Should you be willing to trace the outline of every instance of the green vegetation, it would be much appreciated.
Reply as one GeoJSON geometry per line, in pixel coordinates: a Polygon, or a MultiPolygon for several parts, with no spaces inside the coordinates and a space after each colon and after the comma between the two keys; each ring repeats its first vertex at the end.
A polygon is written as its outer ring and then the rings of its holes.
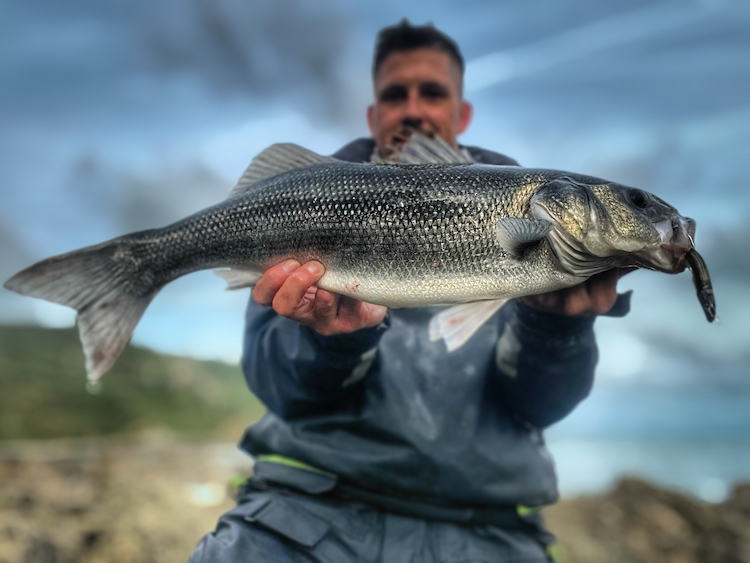
{"type": "Polygon", "coordinates": [[[129,345],[97,388],[87,391],[83,354],[76,329],[50,329],[20,326],[0,326],[0,439],[35,439],[137,432],[149,428],[164,428],[199,437],[237,440],[244,427],[258,419],[265,409],[247,389],[238,366],[166,355],[129,345]]]}

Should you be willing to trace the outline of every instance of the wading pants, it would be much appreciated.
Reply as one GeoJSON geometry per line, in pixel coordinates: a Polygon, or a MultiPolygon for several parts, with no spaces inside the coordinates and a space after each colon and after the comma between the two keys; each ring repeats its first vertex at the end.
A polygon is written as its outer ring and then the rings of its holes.
{"type": "Polygon", "coordinates": [[[237,507],[223,515],[219,520],[215,531],[204,536],[191,558],[190,563],[400,563],[545,563],[552,561],[545,554],[545,546],[531,535],[519,530],[505,530],[498,526],[453,523],[428,520],[387,512],[359,502],[306,494],[282,489],[257,490],[249,486],[239,495],[237,507]]]}

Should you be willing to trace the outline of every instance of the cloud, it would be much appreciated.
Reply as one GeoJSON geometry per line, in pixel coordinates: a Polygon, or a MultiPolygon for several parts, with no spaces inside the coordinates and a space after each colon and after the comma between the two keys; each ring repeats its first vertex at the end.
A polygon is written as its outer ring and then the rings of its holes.
{"type": "MultiPolygon", "coordinates": [[[[0,222],[0,285],[13,275],[32,263],[31,255],[14,234],[0,222]]],[[[0,287],[0,311],[2,311],[3,322],[29,323],[33,322],[35,318],[32,300],[23,298],[0,287]]]]}
{"type": "Polygon", "coordinates": [[[0,55],[0,67],[14,74],[14,83],[5,87],[5,95],[18,107],[28,110],[37,109],[41,101],[48,101],[46,111],[76,111],[109,104],[116,100],[123,106],[131,105],[145,89],[154,97],[159,97],[158,84],[185,80],[216,96],[264,100],[286,98],[289,103],[307,108],[322,119],[335,116],[342,99],[339,65],[347,38],[344,9],[335,2],[319,4],[314,8],[302,0],[281,0],[273,2],[247,2],[243,0],[169,0],[153,3],[128,3],[126,7],[87,0],[64,7],[27,5],[16,1],[7,9],[13,12],[16,24],[1,42],[5,55],[0,55]]]}
{"type": "MultiPolygon", "coordinates": [[[[750,291],[750,209],[744,209],[743,218],[738,224],[730,224],[725,227],[717,225],[704,237],[698,240],[696,244],[707,263],[711,276],[723,278],[731,278],[738,283],[746,285],[750,291]]],[[[745,201],[740,204],[745,206],[745,201]]]]}
{"type": "Polygon", "coordinates": [[[163,227],[224,199],[231,188],[232,183],[198,161],[189,157],[181,167],[166,167],[153,170],[140,170],[130,167],[118,166],[91,155],[85,155],[72,165],[64,189],[67,197],[85,203],[85,215],[97,222],[107,224],[107,230],[119,235],[140,230],[163,227]]]}
{"type": "MultiPolygon", "coordinates": [[[[0,70],[7,79],[0,84],[0,182],[4,191],[0,218],[16,243],[1,245],[22,264],[134,230],[161,226],[222,200],[253,155],[272,142],[293,141],[327,154],[366,129],[362,114],[370,96],[369,58],[376,28],[399,20],[406,9],[394,2],[373,6],[339,2],[207,0],[114,3],[85,0],[63,3],[3,2],[3,21],[13,21],[0,32],[0,70]]],[[[645,326],[674,336],[683,348],[716,349],[724,353],[747,344],[748,233],[745,170],[750,124],[746,95],[750,75],[749,10],[740,3],[718,3],[713,17],[673,29],[665,19],[669,32],[609,48],[609,38],[599,33],[594,51],[586,51],[584,30],[630,9],[590,1],[549,7],[539,19],[538,4],[485,4],[470,13],[443,4],[415,4],[405,13],[418,23],[431,19],[453,34],[471,57],[514,48],[543,55],[544,38],[564,38],[567,29],[579,29],[578,42],[564,48],[575,55],[544,70],[477,92],[475,121],[465,141],[507,152],[529,166],[556,167],[609,178],[652,190],[698,221],[698,245],[714,277],[723,325],[717,328],[704,322],[688,275],[633,274],[637,288],[632,315],[620,322],[630,342],[619,354],[640,350],[619,366],[624,378],[645,372],[654,356],[690,368],[691,357],[672,347],[662,354],[660,340],[641,334],[645,326]]],[[[196,301],[191,288],[214,282],[207,273],[167,289],[153,305],[181,311],[196,301]]],[[[150,333],[155,341],[169,330],[166,322],[150,333]]],[[[617,334],[609,339],[617,350],[617,334]]]]}
{"type": "Polygon", "coordinates": [[[535,39],[518,48],[491,53],[467,62],[467,91],[471,93],[524,76],[549,73],[560,66],[613,48],[634,45],[665,34],[685,25],[703,19],[716,9],[709,3],[695,4],[688,9],[681,3],[667,1],[606,16],[585,24],[566,27],[556,33],[540,39],[535,39]]]}

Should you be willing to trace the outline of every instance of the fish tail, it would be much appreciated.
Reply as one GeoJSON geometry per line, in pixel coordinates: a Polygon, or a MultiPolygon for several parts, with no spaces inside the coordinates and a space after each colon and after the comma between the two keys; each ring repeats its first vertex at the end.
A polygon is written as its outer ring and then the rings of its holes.
{"type": "Polygon", "coordinates": [[[87,376],[90,381],[96,381],[111,367],[126,345],[145,310],[161,287],[149,282],[150,277],[133,250],[139,242],[123,238],[53,257],[39,262],[20,272],[5,282],[4,287],[15,292],[70,307],[76,310],[80,337],[85,355],[87,376]]]}

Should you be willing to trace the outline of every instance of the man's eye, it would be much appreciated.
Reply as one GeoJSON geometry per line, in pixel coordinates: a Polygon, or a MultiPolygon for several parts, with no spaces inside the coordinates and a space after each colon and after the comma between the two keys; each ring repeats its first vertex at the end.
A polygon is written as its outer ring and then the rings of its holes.
{"type": "Polygon", "coordinates": [[[442,99],[447,97],[448,93],[446,89],[442,86],[438,84],[425,84],[420,87],[420,96],[424,98],[431,99],[442,99]]]}
{"type": "Polygon", "coordinates": [[[403,100],[407,98],[407,92],[405,88],[399,87],[389,87],[382,91],[379,96],[379,100],[383,102],[391,102],[403,100]]]}

